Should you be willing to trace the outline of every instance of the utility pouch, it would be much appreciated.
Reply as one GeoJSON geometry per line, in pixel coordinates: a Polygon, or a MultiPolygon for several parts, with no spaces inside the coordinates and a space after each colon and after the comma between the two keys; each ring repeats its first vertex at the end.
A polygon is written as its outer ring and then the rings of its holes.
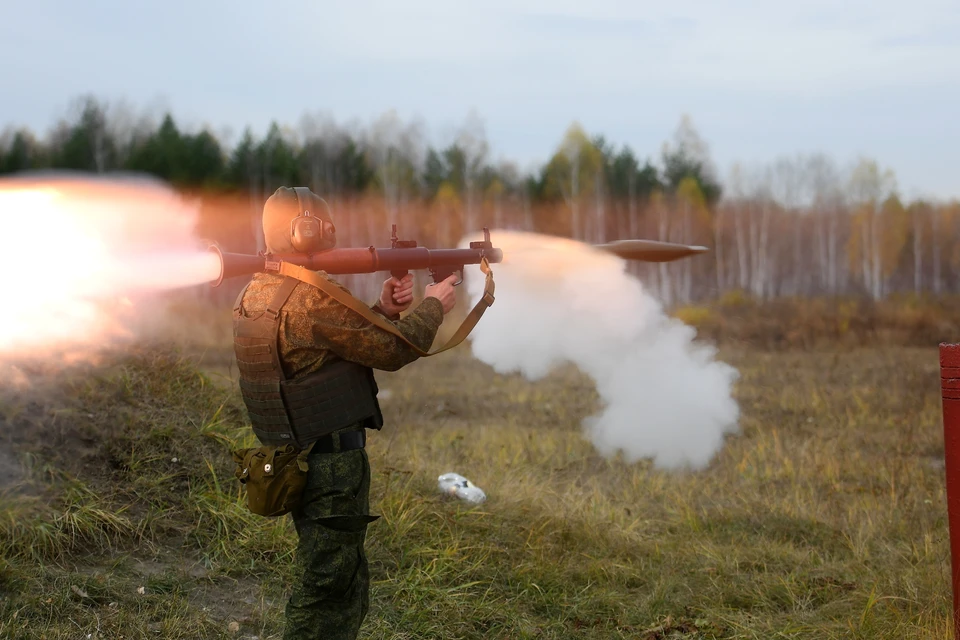
{"type": "Polygon", "coordinates": [[[275,517],[285,515],[299,506],[309,467],[307,457],[313,444],[302,450],[291,444],[280,446],[263,446],[232,451],[232,456],[236,464],[235,475],[246,490],[248,509],[255,514],[268,517],[275,517]]]}

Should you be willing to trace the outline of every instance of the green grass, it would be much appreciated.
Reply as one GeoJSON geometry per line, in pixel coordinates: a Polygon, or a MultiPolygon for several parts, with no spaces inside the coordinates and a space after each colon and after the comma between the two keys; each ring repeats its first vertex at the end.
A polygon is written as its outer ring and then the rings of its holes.
{"type": "MultiPolygon", "coordinates": [[[[368,553],[373,579],[371,609],[362,633],[367,638],[700,638],[950,638],[951,602],[936,349],[894,348],[812,352],[721,351],[722,357],[740,369],[741,434],[731,437],[707,470],[681,474],[599,457],[582,436],[578,422],[598,407],[592,383],[570,368],[537,383],[496,375],[462,349],[380,376],[388,427],[371,438],[372,509],[383,516],[368,529],[368,553]],[[436,477],[449,470],[461,472],[487,491],[488,502],[475,508],[437,495],[436,477]]],[[[161,351],[144,351],[107,367],[41,375],[35,390],[1,399],[0,433],[25,470],[0,496],[0,638],[278,638],[296,538],[288,519],[261,519],[244,510],[228,449],[251,442],[236,391],[186,360],[161,351]]]]}

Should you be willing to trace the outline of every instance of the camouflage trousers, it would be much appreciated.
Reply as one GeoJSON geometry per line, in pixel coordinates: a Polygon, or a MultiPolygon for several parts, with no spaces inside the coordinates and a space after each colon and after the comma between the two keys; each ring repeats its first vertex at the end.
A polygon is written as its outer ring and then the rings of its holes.
{"type": "Polygon", "coordinates": [[[309,468],[301,506],[292,516],[299,537],[295,561],[296,579],[291,596],[286,606],[284,640],[354,640],[369,608],[369,574],[364,547],[367,525],[377,518],[369,515],[370,468],[367,453],[363,448],[343,452],[313,453],[309,456],[309,468]]]}

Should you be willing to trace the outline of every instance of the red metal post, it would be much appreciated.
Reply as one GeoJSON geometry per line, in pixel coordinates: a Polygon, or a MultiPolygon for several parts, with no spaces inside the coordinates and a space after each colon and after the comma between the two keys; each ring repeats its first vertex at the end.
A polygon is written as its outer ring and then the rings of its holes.
{"type": "Polygon", "coordinates": [[[954,637],[960,639],[960,344],[940,343],[941,387],[944,437],[946,487],[951,556],[954,630],[954,637]]]}

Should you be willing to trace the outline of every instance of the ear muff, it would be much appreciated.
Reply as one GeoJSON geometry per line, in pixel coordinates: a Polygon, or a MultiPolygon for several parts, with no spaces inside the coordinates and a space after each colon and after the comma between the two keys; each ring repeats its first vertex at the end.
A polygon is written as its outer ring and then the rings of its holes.
{"type": "Polygon", "coordinates": [[[294,187],[298,202],[298,216],[291,221],[291,243],[295,250],[302,253],[310,253],[331,248],[336,244],[335,228],[332,222],[323,220],[304,208],[301,196],[301,191],[307,191],[306,187],[294,187]]]}

